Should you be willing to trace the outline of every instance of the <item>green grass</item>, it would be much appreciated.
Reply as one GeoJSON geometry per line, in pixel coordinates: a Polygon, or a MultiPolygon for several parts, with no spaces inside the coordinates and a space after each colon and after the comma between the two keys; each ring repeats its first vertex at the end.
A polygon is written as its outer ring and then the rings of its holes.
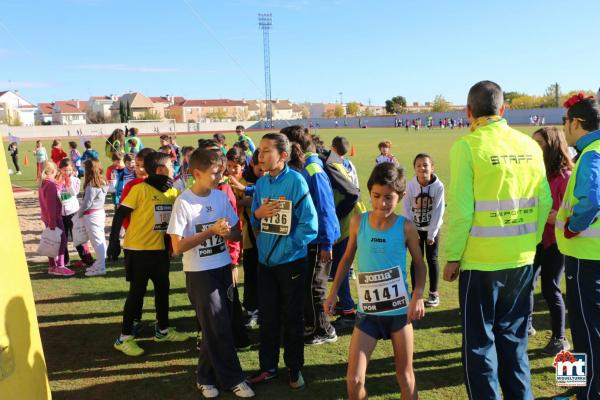
{"type": "MultiPolygon", "coordinates": [[[[147,354],[139,358],[129,358],[112,349],[112,343],[119,333],[123,305],[128,289],[121,264],[108,266],[108,273],[105,277],[86,278],[80,273],[73,279],[59,279],[46,275],[46,265],[30,265],[31,275],[51,387],[56,399],[115,399],[133,398],[156,399],[197,399],[194,370],[197,360],[193,341],[171,344],[157,344],[149,340],[152,329],[146,328],[141,343],[147,354]]],[[[428,310],[425,319],[416,324],[414,365],[421,399],[466,399],[460,356],[461,342],[457,284],[441,281],[441,306],[434,310],[428,310]]],[[[378,153],[377,143],[385,138],[393,141],[393,152],[408,169],[408,175],[412,177],[412,158],[419,152],[428,152],[434,158],[438,175],[445,184],[449,183],[448,156],[450,145],[467,130],[409,131],[383,128],[322,130],[318,132],[328,144],[335,135],[342,134],[355,144],[357,153],[353,160],[358,169],[363,191],[363,200],[367,200],[366,181],[378,153]]],[[[291,394],[284,379],[257,387],[257,393],[261,398],[345,399],[345,374],[350,331],[344,331],[336,344],[306,347],[304,373],[308,386],[307,391],[291,394]]],[[[529,352],[534,398],[551,398],[566,391],[555,386],[552,358],[542,355],[540,351],[550,336],[549,313],[538,289],[536,293],[535,322],[539,334],[530,340],[529,352]]],[[[367,388],[372,399],[396,399],[400,396],[395,380],[390,342],[381,342],[377,346],[368,370],[367,388]]],[[[193,313],[185,292],[185,285],[180,260],[172,263],[171,279],[170,316],[173,325],[184,331],[194,331],[193,313]]],[[[239,354],[245,372],[255,371],[258,366],[257,347],[239,354]]],[[[12,177],[14,183],[34,188],[35,165],[30,164],[23,175],[12,177]]],[[[144,308],[144,319],[149,325],[154,319],[152,290],[150,285],[144,308]]],[[[185,136],[178,138],[179,145],[194,144],[199,135],[185,136]]],[[[158,138],[143,138],[146,146],[157,147],[158,138]]],[[[33,143],[23,142],[20,147],[22,155],[33,147],[33,143]]],[[[441,239],[441,266],[445,261],[443,253],[445,234],[444,226],[441,239]]],[[[103,156],[101,141],[95,141],[96,147],[103,156]]],[[[257,143],[261,134],[250,134],[257,143]]],[[[257,331],[252,331],[251,337],[257,341],[257,331]]],[[[522,128],[530,135],[532,128],[522,128]]],[[[233,143],[233,135],[228,135],[228,141],[233,143]]],[[[230,393],[222,398],[234,398],[230,393]]],[[[48,149],[51,141],[45,141],[48,149]]]]}

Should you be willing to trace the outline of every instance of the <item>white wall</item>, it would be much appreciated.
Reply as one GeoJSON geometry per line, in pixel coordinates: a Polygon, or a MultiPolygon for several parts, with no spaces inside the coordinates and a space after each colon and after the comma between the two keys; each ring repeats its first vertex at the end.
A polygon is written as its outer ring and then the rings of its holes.
{"type": "Polygon", "coordinates": [[[97,124],[76,125],[74,126],[60,125],[20,127],[16,127],[0,124],[0,136],[7,136],[10,134],[24,139],[33,138],[41,138],[70,137],[77,136],[77,129],[81,132],[83,136],[109,135],[115,129],[129,127],[138,127],[140,134],[155,134],[155,128],[162,134],[194,132],[235,131],[235,126],[240,125],[247,127],[254,125],[256,121],[215,122],[199,123],[196,124],[180,123],[175,124],[166,122],[132,122],[131,123],[97,124]]]}

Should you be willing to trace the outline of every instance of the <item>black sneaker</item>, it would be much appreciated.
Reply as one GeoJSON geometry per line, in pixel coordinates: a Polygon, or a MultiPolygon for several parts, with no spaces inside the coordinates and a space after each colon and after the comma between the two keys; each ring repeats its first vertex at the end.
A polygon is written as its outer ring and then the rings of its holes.
{"type": "Polygon", "coordinates": [[[428,298],[425,302],[425,306],[428,307],[435,307],[439,306],[440,302],[439,298],[439,294],[430,293],[428,298]]]}
{"type": "Polygon", "coordinates": [[[320,345],[325,343],[325,338],[321,336],[317,335],[308,335],[310,336],[305,336],[304,341],[305,345],[320,345]]]}
{"type": "Polygon", "coordinates": [[[570,344],[566,338],[551,337],[549,342],[542,350],[542,352],[549,355],[553,355],[553,356],[557,354],[561,351],[568,351],[570,348],[570,344]]]}

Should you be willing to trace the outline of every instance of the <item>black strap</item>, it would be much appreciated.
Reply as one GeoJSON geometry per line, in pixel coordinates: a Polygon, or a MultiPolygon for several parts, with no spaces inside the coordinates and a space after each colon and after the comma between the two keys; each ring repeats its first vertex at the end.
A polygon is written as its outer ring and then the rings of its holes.
{"type": "Polygon", "coordinates": [[[257,248],[255,235],[254,232],[253,228],[251,224],[251,220],[249,215],[247,211],[247,207],[245,207],[243,213],[243,215],[245,219],[247,224],[249,225],[247,229],[248,229],[248,235],[252,244],[253,248],[257,248]]]}
{"type": "MultiPolygon", "coordinates": [[[[270,258],[272,255],[282,237],[281,235],[277,237],[277,238],[265,260],[265,265],[268,265],[270,258]]],[[[296,209],[309,194],[309,192],[306,192],[298,201],[294,206],[293,209],[296,209]]]]}

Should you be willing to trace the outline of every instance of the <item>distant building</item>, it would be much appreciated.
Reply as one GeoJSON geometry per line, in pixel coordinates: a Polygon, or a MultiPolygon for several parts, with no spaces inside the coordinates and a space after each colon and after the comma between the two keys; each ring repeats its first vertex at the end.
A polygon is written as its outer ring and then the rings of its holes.
{"type": "Polygon", "coordinates": [[[57,125],[83,125],[87,123],[87,110],[88,102],[80,100],[69,100],[67,101],[57,101],[53,103],[52,118],[52,124],[57,125]]]}
{"type": "Polygon", "coordinates": [[[13,91],[0,91],[0,122],[9,125],[14,125],[18,120],[21,126],[33,126],[35,122],[34,114],[37,107],[20,96],[18,90],[13,91]]]}
{"type": "Polygon", "coordinates": [[[111,107],[119,98],[115,95],[108,96],[93,96],[89,98],[88,105],[88,112],[90,119],[96,122],[99,122],[103,120],[106,122],[110,122],[112,118],[111,111],[111,107]]]}
{"type": "Polygon", "coordinates": [[[242,121],[248,119],[248,104],[241,100],[219,99],[197,100],[188,99],[179,104],[175,104],[169,107],[172,118],[175,118],[177,122],[197,122],[222,121],[242,121]]]}
{"type": "Polygon", "coordinates": [[[34,113],[35,124],[48,125],[52,124],[52,114],[54,103],[38,103],[38,106],[34,113]]]}
{"type": "MultiPolygon", "coordinates": [[[[128,104],[132,114],[131,119],[143,119],[157,112],[151,99],[139,92],[130,92],[132,93],[127,93],[118,98],[118,100],[114,101],[110,109],[112,119],[120,119],[120,109],[121,103],[124,109],[126,109],[128,104]]],[[[159,119],[161,119],[159,115],[159,119]]]]}
{"type": "Polygon", "coordinates": [[[167,118],[175,118],[171,114],[170,107],[176,105],[181,105],[186,100],[182,97],[178,96],[164,95],[166,96],[160,96],[150,97],[150,99],[154,105],[154,109],[162,119],[167,118]]]}

